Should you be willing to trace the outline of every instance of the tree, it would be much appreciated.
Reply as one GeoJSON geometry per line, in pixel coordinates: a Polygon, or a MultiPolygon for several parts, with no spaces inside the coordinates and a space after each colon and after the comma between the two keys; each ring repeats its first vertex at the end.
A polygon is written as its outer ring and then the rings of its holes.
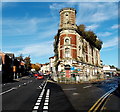
{"type": "Polygon", "coordinates": [[[39,66],[35,64],[31,64],[31,68],[36,70],[37,71],[41,70],[40,69],[40,67],[39,66]]]}
{"type": "Polygon", "coordinates": [[[95,46],[99,51],[102,47],[103,42],[100,40],[96,39],[95,46]]]}
{"type": "Polygon", "coordinates": [[[86,31],[86,40],[89,41],[90,44],[94,45],[96,41],[96,37],[97,37],[93,31],[86,31]]]}
{"type": "Polygon", "coordinates": [[[31,59],[29,55],[27,58],[26,56],[24,60],[26,69],[28,72],[31,68],[31,59]]]}
{"type": "Polygon", "coordinates": [[[86,26],[84,24],[80,24],[78,27],[78,30],[84,32],[85,32],[85,30],[86,26]]]}
{"type": "Polygon", "coordinates": [[[93,46],[97,48],[99,51],[102,47],[103,42],[102,41],[97,39],[98,38],[96,34],[92,31],[88,30],[90,31],[86,31],[85,28],[87,27],[83,24],[82,24],[77,27],[77,31],[84,39],[90,43],[91,47],[93,46]]]}
{"type": "Polygon", "coordinates": [[[23,56],[24,58],[23,54],[21,54],[16,58],[20,60],[20,62],[23,61],[23,56]]]}
{"type": "Polygon", "coordinates": [[[85,31],[86,33],[85,28],[87,27],[83,24],[79,24],[81,25],[77,26],[77,30],[80,35],[84,38],[86,37],[85,31]]]}

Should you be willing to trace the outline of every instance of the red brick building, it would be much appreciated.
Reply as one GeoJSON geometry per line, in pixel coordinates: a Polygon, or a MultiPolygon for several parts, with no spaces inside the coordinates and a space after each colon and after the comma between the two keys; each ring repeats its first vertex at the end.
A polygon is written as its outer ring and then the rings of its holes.
{"type": "Polygon", "coordinates": [[[58,72],[63,71],[65,71],[67,65],[71,71],[71,72],[74,70],[78,71],[79,74],[81,79],[88,77],[88,79],[92,79],[96,77],[99,71],[99,73],[101,72],[100,55],[100,50],[95,47],[91,47],[90,43],[87,40],[83,39],[81,35],[77,32],[76,17],[76,10],[72,8],[64,8],[60,10],[60,20],[59,31],[58,29],[59,34],[55,37],[55,43],[54,43],[56,50],[55,48],[56,55],[56,59],[55,66],[57,66],[57,70],[58,72]]]}

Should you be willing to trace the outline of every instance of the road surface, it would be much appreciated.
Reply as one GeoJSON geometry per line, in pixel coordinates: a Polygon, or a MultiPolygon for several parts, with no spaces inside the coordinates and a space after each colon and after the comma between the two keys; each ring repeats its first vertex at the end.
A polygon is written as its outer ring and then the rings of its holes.
{"type": "Polygon", "coordinates": [[[90,112],[96,109],[96,108],[101,109],[101,108],[105,110],[120,110],[119,104],[120,106],[120,101],[119,92],[113,92],[110,90],[114,90],[117,86],[117,80],[119,80],[115,78],[108,80],[100,82],[93,83],[73,84],[57,84],[57,83],[47,79],[47,78],[41,80],[37,80],[33,77],[27,77],[20,80],[21,81],[17,81],[10,83],[2,84],[2,91],[0,94],[1,97],[2,95],[2,108],[3,112],[5,111],[10,112],[8,111],[15,112],[13,111],[20,112],[32,112],[59,112],[69,112],[86,111],[90,111],[90,112]],[[113,108],[113,106],[110,106],[112,102],[112,104],[117,104],[116,108],[113,108]],[[96,103],[99,99],[100,101],[98,104],[96,103]],[[100,102],[102,102],[102,106],[101,107],[100,102]],[[102,100],[106,100],[103,103],[102,100]],[[99,98],[103,97],[101,100],[99,98]],[[107,99],[104,98],[106,97],[107,99]]]}

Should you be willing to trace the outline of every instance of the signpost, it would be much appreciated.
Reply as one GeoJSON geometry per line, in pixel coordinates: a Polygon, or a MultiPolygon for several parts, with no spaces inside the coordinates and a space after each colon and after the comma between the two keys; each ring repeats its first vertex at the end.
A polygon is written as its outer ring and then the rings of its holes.
{"type": "Polygon", "coordinates": [[[66,70],[66,77],[69,78],[71,77],[70,70],[66,70]]]}
{"type": "Polygon", "coordinates": [[[81,69],[78,69],[78,71],[81,71],[81,69]]]}
{"type": "Polygon", "coordinates": [[[75,70],[75,67],[71,67],[70,70],[75,70]]]}
{"type": "Polygon", "coordinates": [[[14,78],[15,80],[15,78],[16,66],[13,66],[14,78]]]}

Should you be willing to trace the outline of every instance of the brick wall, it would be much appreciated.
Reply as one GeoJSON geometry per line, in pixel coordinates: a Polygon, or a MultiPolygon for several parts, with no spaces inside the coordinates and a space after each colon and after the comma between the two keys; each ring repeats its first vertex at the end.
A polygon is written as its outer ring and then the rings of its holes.
{"type": "Polygon", "coordinates": [[[71,52],[72,58],[76,59],[77,57],[77,50],[75,49],[71,49],[71,52]]]}

